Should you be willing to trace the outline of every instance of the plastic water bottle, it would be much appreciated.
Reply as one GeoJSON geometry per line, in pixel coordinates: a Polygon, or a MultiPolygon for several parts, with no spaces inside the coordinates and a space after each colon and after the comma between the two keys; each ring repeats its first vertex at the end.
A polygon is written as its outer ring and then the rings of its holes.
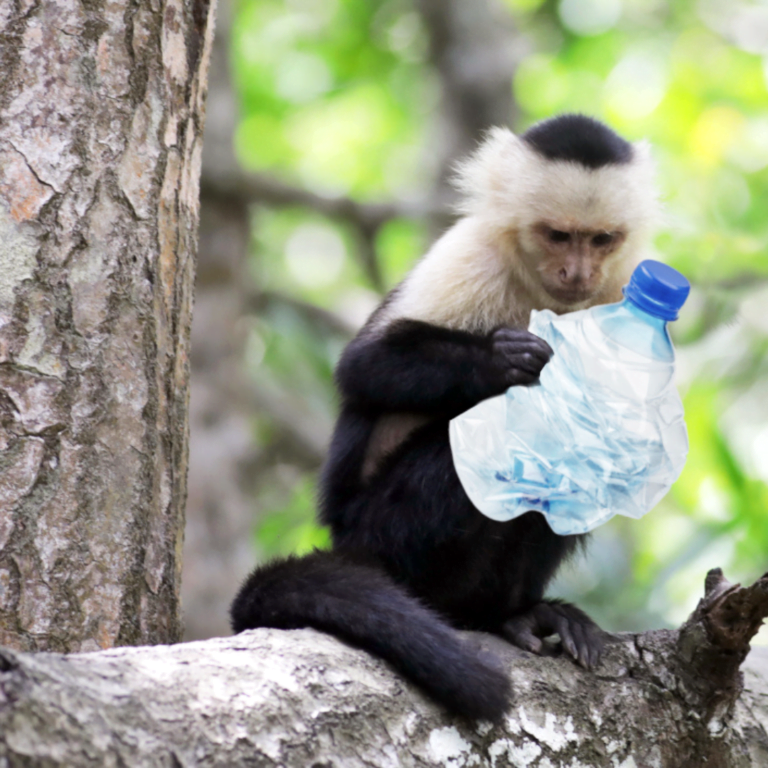
{"type": "Polygon", "coordinates": [[[450,440],[456,471],[469,498],[482,513],[497,521],[507,521],[533,509],[543,513],[553,531],[561,535],[585,533],[617,514],[639,518],[656,505],[681,473],[689,449],[681,401],[673,384],[674,352],[665,323],[676,318],[689,293],[690,285],[680,273],[660,262],[645,260],[637,267],[624,291],[624,301],[558,316],[549,310],[532,312],[529,330],[547,341],[555,352],[536,385],[511,387],[505,394],[483,401],[450,422],[450,440]]]}

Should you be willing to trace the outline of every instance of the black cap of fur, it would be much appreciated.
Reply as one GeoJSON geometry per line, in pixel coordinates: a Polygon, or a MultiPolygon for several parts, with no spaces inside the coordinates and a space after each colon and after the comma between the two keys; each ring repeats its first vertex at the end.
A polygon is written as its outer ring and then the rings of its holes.
{"type": "Polygon", "coordinates": [[[594,119],[582,115],[566,114],[537,123],[520,137],[525,141],[538,153],[548,159],[572,161],[591,169],[595,169],[612,164],[625,164],[631,161],[633,154],[632,146],[604,124],[594,119]]]}

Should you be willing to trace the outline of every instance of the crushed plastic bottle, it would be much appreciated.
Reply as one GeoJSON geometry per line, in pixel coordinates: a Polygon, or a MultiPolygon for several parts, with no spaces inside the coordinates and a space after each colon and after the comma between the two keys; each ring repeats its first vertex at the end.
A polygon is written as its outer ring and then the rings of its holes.
{"type": "Polygon", "coordinates": [[[454,464],[466,493],[483,515],[505,522],[533,509],[543,513],[553,531],[562,535],[586,533],[617,514],[638,519],[656,505],[680,475],[689,449],[682,404],[673,382],[674,352],[665,323],[675,319],[690,291],[689,283],[679,272],[659,262],[646,260],[637,267],[624,291],[624,301],[559,316],[548,310],[532,312],[529,330],[547,341],[555,352],[536,385],[511,387],[505,394],[484,401],[451,421],[449,431],[454,464]]]}

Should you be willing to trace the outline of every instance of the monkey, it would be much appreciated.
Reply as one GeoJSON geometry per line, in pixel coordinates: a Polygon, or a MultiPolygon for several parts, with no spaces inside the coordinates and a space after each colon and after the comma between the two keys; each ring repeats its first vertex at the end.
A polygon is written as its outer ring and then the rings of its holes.
{"type": "Polygon", "coordinates": [[[379,656],[454,714],[494,721],[502,717],[514,693],[498,658],[464,638],[461,629],[494,633],[526,651],[542,654],[546,637],[557,633],[564,651],[583,667],[593,668],[600,659],[604,638],[598,626],[574,605],[545,598],[545,590],[560,565],[575,553],[586,537],[556,535],[535,510],[503,523],[484,517],[467,498],[454,469],[448,437],[448,421],[476,404],[513,386],[532,386],[553,353],[547,343],[525,330],[531,310],[548,308],[559,314],[617,300],[646,244],[657,209],[650,152],[645,142],[629,143],[601,122],[583,115],[566,114],[537,123],[519,136],[504,128],[491,129],[478,149],[456,169],[460,217],[386,297],[342,353],[335,374],[342,405],[319,482],[319,519],[330,528],[333,548],[256,567],[243,584],[229,609],[233,629],[314,627],[379,656]]]}

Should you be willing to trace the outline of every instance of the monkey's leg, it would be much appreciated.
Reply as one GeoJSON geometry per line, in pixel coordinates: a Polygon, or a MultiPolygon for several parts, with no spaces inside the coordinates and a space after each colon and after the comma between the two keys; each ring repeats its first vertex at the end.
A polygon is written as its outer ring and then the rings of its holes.
{"type": "Polygon", "coordinates": [[[501,328],[485,336],[443,328],[419,321],[399,320],[381,334],[363,333],[350,343],[341,358],[336,375],[341,390],[350,405],[383,411],[449,415],[460,413],[487,397],[503,393],[509,386],[530,384],[537,381],[541,370],[553,353],[546,342],[525,330],[501,328]]]}
{"type": "Polygon", "coordinates": [[[539,602],[531,608],[506,621],[502,628],[502,635],[514,645],[537,654],[542,654],[544,649],[543,638],[557,633],[567,653],[582,666],[592,670],[599,662],[604,644],[603,631],[583,611],[571,604],[554,600],[539,602]]]}

